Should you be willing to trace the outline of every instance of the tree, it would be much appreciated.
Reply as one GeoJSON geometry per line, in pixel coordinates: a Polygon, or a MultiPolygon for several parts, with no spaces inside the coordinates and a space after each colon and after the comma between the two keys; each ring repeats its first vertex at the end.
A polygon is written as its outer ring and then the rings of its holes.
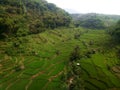
{"type": "Polygon", "coordinates": [[[110,30],[109,29],[109,33],[114,39],[115,40],[119,42],[120,42],[120,20],[119,20],[116,25],[112,26],[110,30]]]}
{"type": "Polygon", "coordinates": [[[79,46],[76,46],[70,56],[70,61],[75,61],[80,59],[81,58],[80,55],[80,51],[79,53],[80,50],[79,46]]]}
{"type": "Polygon", "coordinates": [[[48,29],[52,29],[60,27],[69,27],[69,26],[71,23],[71,18],[69,14],[63,10],[57,7],[53,4],[49,3],[46,2],[48,1],[42,0],[0,0],[0,33],[0,38],[11,36],[17,36],[15,37],[24,36],[28,34],[35,34],[39,33],[48,29]]]}
{"type": "Polygon", "coordinates": [[[96,29],[103,29],[104,27],[104,22],[103,24],[102,20],[95,18],[90,18],[92,19],[87,19],[83,21],[80,22],[80,25],[87,28],[96,29]]]}

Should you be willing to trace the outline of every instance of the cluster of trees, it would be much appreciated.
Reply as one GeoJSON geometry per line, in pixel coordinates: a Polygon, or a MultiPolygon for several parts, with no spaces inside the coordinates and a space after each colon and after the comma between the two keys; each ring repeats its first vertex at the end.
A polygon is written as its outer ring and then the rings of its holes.
{"type": "Polygon", "coordinates": [[[82,26],[82,27],[94,29],[102,29],[107,28],[112,25],[116,23],[120,18],[120,16],[118,15],[109,15],[99,14],[93,13],[90,13],[86,14],[73,14],[71,15],[74,21],[76,27],[82,26]]]}
{"type": "Polygon", "coordinates": [[[115,40],[118,42],[120,42],[120,19],[116,24],[110,27],[108,31],[109,33],[114,39],[115,40]]]}
{"type": "Polygon", "coordinates": [[[13,35],[15,36],[19,36],[29,34],[38,33],[43,31],[47,29],[52,29],[60,27],[67,27],[69,26],[71,22],[71,18],[69,14],[63,10],[55,6],[54,4],[48,3],[44,0],[0,0],[0,37],[3,38],[7,36],[13,35]]]}
{"type": "Polygon", "coordinates": [[[103,22],[101,22],[103,21],[97,18],[91,18],[89,19],[84,20],[80,20],[76,22],[75,23],[76,28],[77,27],[81,26],[86,28],[95,29],[104,29],[105,27],[103,22]]]}
{"type": "Polygon", "coordinates": [[[80,47],[78,46],[76,46],[72,52],[71,52],[69,60],[69,65],[68,65],[66,77],[67,77],[66,80],[67,78],[66,82],[67,80],[67,89],[70,90],[80,90],[78,89],[83,90],[84,90],[84,82],[81,76],[82,72],[80,65],[80,64],[79,60],[83,57],[82,56],[80,52],[80,47]]]}

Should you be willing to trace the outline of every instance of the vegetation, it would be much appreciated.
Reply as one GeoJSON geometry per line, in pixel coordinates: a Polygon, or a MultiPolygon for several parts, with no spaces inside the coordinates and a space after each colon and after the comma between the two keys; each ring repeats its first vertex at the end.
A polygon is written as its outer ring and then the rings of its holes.
{"type": "Polygon", "coordinates": [[[120,42],[120,37],[119,39],[120,35],[120,21],[117,22],[117,23],[109,28],[111,30],[108,30],[109,33],[114,39],[115,40],[119,42],[120,42]]]}
{"type": "Polygon", "coordinates": [[[73,15],[72,14],[73,20],[69,14],[63,10],[55,6],[55,5],[44,0],[0,0],[0,90],[120,90],[120,41],[119,36],[120,38],[120,21],[115,25],[114,25],[120,17],[111,15],[91,14],[82,15],[77,14],[73,15]],[[112,24],[113,26],[108,30],[109,34],[104,30],[112,24]]]}
{"type": "Polygon", "coordinates": [[[120,88],[119,71],[119,67],[120,61],[118,57],[118,51],[119,45],[112,47],[110,42],[111,38],[104,30],[92,30],[81,28],[76,28],[72,29],[61,28],[63,29],[48,30],[39,34],[32,35],[28,35],[23,37],[13,38],[8,38],[8,40],[4,41],[0,41],[0,89],[3,90],[35,90],[33,89],[40,90],[38,89],[47,90],[68,90],[66,89],[76,90],[80,88],[82,90],[86,89],[91,90],[101,89],[101,90],[117,88],[115,89],[119,90],[120,88]],[[80,37],[76,39],[74,36],[77,32],[82,33],[80,37]]]}
{"type": "Polygon", "coordinates": [[[81,56],[80,57],[79,46],[76,46],[74,50],[71,54],[70,57],[70,61],[72,61],[79,60],[81,56]]]}
{"type": "Polygon", "coordinates": [[[0,37],[3,38],[10,36],[24,36],[28,34],[34,34],[39,33],[46,30],[47,29],[52,29],[60,27],[64,27],[69,26],[71,22],[71,18],[68,13],[61,9],[55,6],[54,4],[48,3],[46,1],[42,0],[23,0],[2,0],[0,3],[0,37]]]}
{"type": "Polygon", "coordinates": [[[105,27],[103,22],[102,21],[102,20],[95,18],[91,19],[88,19],[83,21],[81,20],[76,23],[75,22],[75,26],[78,26],[76,27],[80,26],[93,29],[104,29],[105,27]]]}
{"type": "Polygon", "coordinates": [[[93,13],[90,13],[86,14],[73,14],[71,15],[74,21],[76,27],[77,25],[77,27],[80,26],[87,28],[98,29],[103,29],[109,27],[117,22],[120,18],[120,16],[118,15],[109,15],[97,14],[93,13]]]}

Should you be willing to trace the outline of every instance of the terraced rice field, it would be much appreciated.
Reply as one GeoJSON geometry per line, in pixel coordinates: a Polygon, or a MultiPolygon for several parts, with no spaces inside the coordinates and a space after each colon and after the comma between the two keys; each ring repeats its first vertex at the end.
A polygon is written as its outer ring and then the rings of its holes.
{"type": "Polygon", "coordinates": [[[85,85],[85,90],[120,90],[120,73],[119,60],[116,56],[115,51],[116,53],[116,49],[113,48],[109,49],[106,46],[109,42],[110,37],[102,29],[101,31],[95,30],[87,30],[82,28],[78,28],[76,29],[66,29],[52,30],[44,32],[40,34],[35,35],[31,35],[23,37],[19,37],[19,39],[10,40],[5,42],[1,41],[0,42],[1,46],[0,47],[0,90],[66,90],[66,88],[63,88],[63,83],[61,79],[61,75],[62,75],[65,69],[66,69],[70,54],[76,45],[80,45],[80,52],[84,55],[86,51],[93,49],[98,50],[96,49],[103,50],[94,54],[89,58],[85,57],[80,60],[79,59],[80,64],[80,68],[82,68],[82,75],[81,75],[84,81],[85,85]],[[74,34],[80,34],[80,37],[76,39],[74,34]],[[13,45],[19,42],[20,43],[19,47],[13,45]],[[95,43],[91,45],[89,43],[92,41],[95,43]]]}

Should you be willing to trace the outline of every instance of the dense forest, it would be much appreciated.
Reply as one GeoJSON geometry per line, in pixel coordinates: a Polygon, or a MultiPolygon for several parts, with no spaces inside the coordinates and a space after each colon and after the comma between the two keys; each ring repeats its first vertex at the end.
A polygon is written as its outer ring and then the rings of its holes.
{"type": "Polygon", "coordinates": [[[45,0],[0,0],[0,90],[120,90],[120,15],[108,15],[92,13],[84,14],[70,14],[64,10],[56,6],[55,4],[49,3],[45,0]]]}
{"type": "Polygon", "coordinates": [[[115,41],[119,43],[120,41],[120,37],[119,39],[120,35],[120,19],[116,24],[111,26],[111,27],[108,28],[108,33],[112,36],[115,41]]]}
{"type": "Polygon", "coordinates": [[[46,30],[47,29],[53,29],[59,27],[69,26],[71,22],[71,18],[69,14],[63,10],[55,6],[54,4],[48,3],[44,0],[37,0],[39,1],[31,0],[1,0],[0,3],[0,37],[2,38],[7,37],[11,34],[15,35],[16,36],[23,36],[27,34],[36,33],[38,33],[46,30]]]}
{"type": "Polygon", "coordinates": [[[86,14],[71,14],[72,17],[75,23],[75,26],[78,26],[76,27],[80,26],[88,28],[91,28],[96,29],[94,28],[98,29],[101,29],[111,27],[109,26],[116,24],[114,23],[118,23],[117,22],[120,18],[120,16],[118,15],[109,15],[99,14],[93,13],[90,13],[86,14]]]}

